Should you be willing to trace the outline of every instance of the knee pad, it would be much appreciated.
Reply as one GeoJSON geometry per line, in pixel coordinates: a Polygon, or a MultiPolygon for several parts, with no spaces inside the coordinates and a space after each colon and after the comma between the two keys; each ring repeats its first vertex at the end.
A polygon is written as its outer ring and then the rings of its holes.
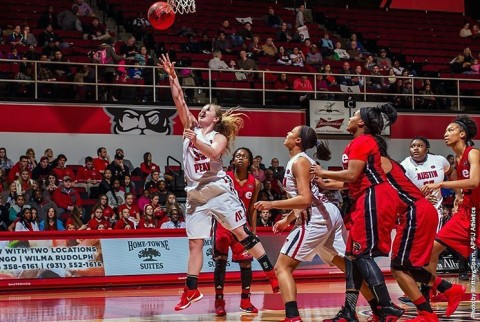
{"type": "Polygon", "coordinates": [[[345,257],[344,259],[345,265],[346,288],[348,290],[359,290],[361,286],[363,280],[357,268],[352,262],[349,258],[345,257]]]}
{"type": "Polygon", "coordinates": [[[239,242],[244,246],[245,250],[249,250],[255,246],[256,244],[260,242],[259,238],[251,232],[251,231],[245,224],[243,227],[245,232],[247,233],[247,237],[243,240],[239,242]]]}
{"type": "Polygon", "coordinates": [[[373,258],[369,257],[361,257],[354,259],[353,263],[356,265],[362,277],[367,283],[371,287],[384,283],[384,278],[383,274],[373,258]]]}
{"type": "Polygon", "coordinates": [[[418,282],[419,282],[423,284],[428,285],[432,277],[432,274],[425,269],[423,268],[413,268],[408,271],[417,283],[418,282]]]}

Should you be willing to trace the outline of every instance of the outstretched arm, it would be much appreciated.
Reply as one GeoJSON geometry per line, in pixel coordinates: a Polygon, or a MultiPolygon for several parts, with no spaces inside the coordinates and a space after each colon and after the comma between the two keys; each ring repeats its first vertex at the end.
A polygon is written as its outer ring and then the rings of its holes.
{"type": "Polygon", "coordinates": [[[175,71],[174,66],[175,62],[171,62],[169,56],[161,54],[160,62],[159,67],[163,68],[169,76],[170,85],[171,89],[172,96],[174,100],[176,108],[179,114],[180,119],[184,127],[190,129],[194,120],[192,115],[189,110],[184,98],[184,94],[175,71]]]}

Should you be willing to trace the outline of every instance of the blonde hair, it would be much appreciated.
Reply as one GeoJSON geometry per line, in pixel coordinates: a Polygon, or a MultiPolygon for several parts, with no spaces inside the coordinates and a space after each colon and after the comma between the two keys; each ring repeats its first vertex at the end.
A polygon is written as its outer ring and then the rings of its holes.
{"type": "Polygon", "coordinates": [[[240,130],[240,129],[244,127],[244,122],[243,117],[247,115],[237,112],[240,108],[232,108],[224,112],[222,111],[220,106],[215,104],[210,104],[210,106],[215,108],[216,116],[220,119],[215,126],[214,130],[225,136],[227,140],[227,151],[230,151],[231,146],[233,143],[240,130]]]}

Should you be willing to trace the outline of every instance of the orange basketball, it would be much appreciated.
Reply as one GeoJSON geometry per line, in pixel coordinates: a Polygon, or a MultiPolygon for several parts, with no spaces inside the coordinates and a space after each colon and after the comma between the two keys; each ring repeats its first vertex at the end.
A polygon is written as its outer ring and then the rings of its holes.
{"type": "Polygon", "coordinates": [[[155,29],[162,30],[168,29],[174,22],[175,18],[175,14],[172,8],[168,3],[164,2],[157,2],[152,4],[148,11],[148,19],[151,24],[155,29]]]}

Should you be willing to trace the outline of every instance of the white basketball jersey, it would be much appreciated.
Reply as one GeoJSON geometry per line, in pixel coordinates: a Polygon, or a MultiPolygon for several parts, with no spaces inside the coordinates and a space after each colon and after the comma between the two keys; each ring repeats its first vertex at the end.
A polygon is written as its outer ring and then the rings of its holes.
{"type": "MultiPolygon", "coordinates": [[[[420,188],[429,183],[438,183],[444,181],[445,177],[445,169],[449,169],[450,165],[448,161],[445,157],[439,155],[427,154],[427,159],[422,163],[418,163],[410,157],[408,157],[400,163],[406,171],[406,175],[416,186],[420,188]]],[[[431,192],[436,196],[438,201],[435,205],[436,209],[441,213],[442,209],[442,202],[443,200],[440,188],[431,192]]]]}
{"type": "MultiPolygon", "coordinates": [[[[223,163],[221,157],[217,160],[212,160],[203,155],[191,142],[189,139],[184,139],[183,144],[183,156],[185,176],[187,183],[187,190],[202,184],[215,181],[226,176],[226,174],[223,170],[223,163]]],[[[213,131],[204,136],[202,133],[200,128],[195,128],[195,132],[198,140],[210,146],[212,145],[214,136],[219,132],[213,131]]]]}
{"type": "MultiPolygon", "coordinates": [[[[306,209],[310,216],[310,218],[307,217],[302,219],[310,220],[316,222],[325,222],[329,216],[323,204],[329,202],[325,195],[321,193],[318,187],[315,183],[312,176],[310,184],[310,188],[312,195],[312,204],[309,209],[306,209]]],[[[298,158],[303,157],[307,159],[312,165],[316,165],[315,161],[308,156],[305,152],[301,152],[292,157],[287,164],[285,171],[285,174],[283,182],[288,198],[292,198],[298,195],[296,179],[293,174],[293,165],[298,158]]],[[[297,217],[297,225],[299,218],[301,221],[302,216],[297,217]]],[[[298,211],[296,211],[296,212],[298,216],[298,211]]]]}

